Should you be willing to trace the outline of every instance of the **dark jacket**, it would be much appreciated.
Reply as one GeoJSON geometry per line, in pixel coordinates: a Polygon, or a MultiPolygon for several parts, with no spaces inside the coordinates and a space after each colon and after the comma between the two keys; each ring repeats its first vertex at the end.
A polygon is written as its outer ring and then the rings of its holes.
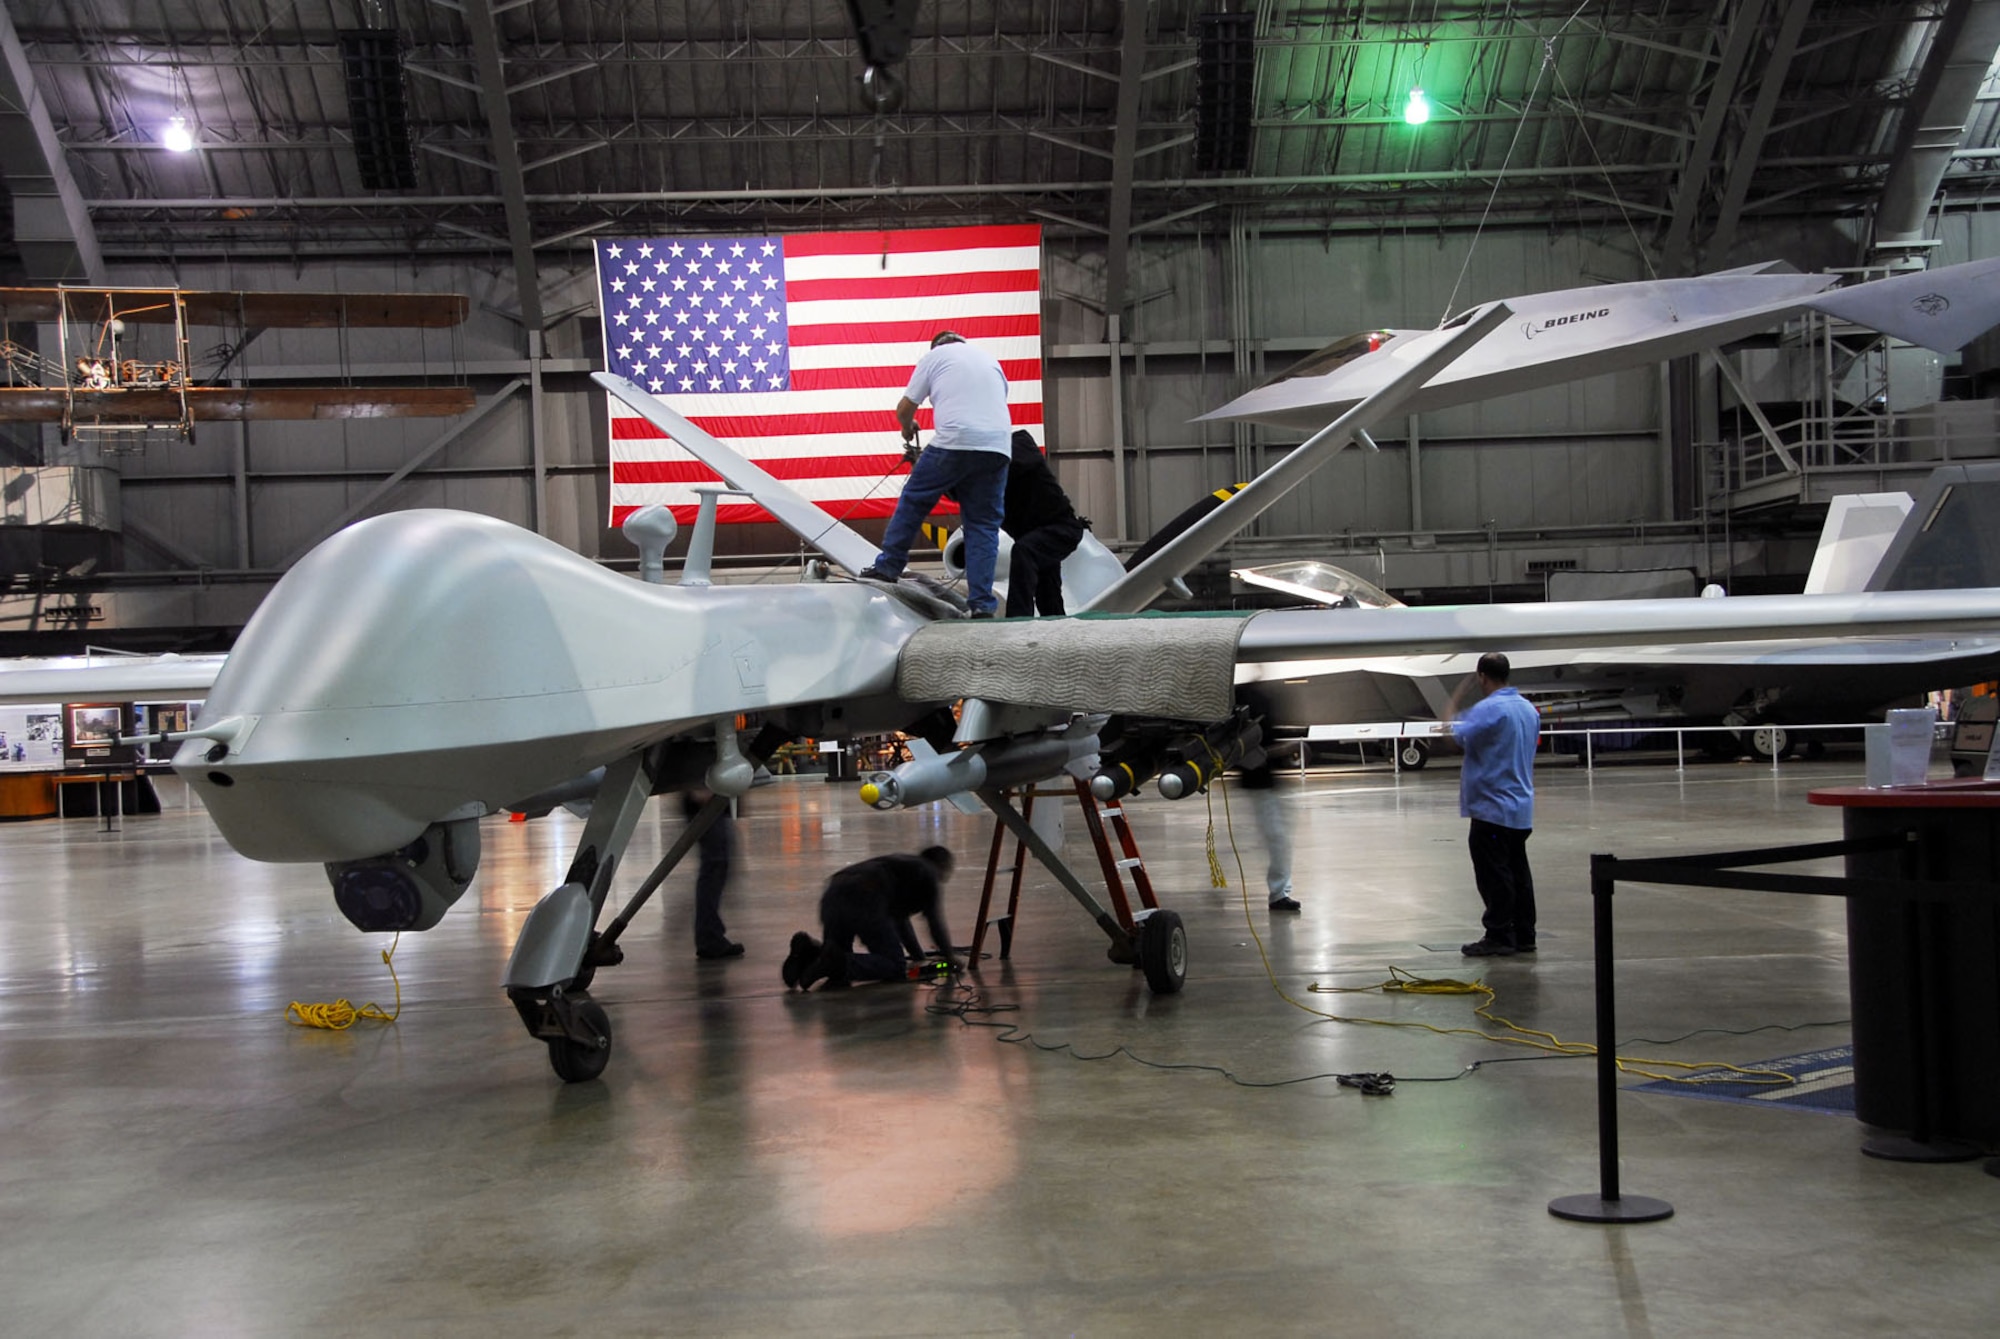
{"type": "Polygon", "coordinates": [[[940,908],[940,888],[934,868],[916,855],[897,853],[868,858],[837,871],[827,881],[820,905],[821,924],[830,938],[884,916],[893,922],[897,934],[913,957],[920,950],[908,920],[922,914],[939,948],[949,952],[952,942],[940,908]]]}
{"type": "Polygon", "coordinates": [[[1012,452],[1005,490],[1002,529],[1011,537],[1016,538],[1047,525],[1079,524],[1079,519],[1070,501],[1049,466],[1043,452],[1026,431],[1015,431],[1012,440],[1012,452]]]}

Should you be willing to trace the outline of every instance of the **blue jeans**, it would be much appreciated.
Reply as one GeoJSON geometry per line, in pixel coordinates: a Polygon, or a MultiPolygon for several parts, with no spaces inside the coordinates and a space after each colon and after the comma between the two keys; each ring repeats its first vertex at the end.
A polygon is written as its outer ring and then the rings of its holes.
{"type": "Polygon", "coordinates": [[[884,534],[883,547],[874,565],[890,578],[899,577],[907,563],[909,550],[921,525],[940,497],[948,490],[959,505],[963,521],[968,602],[973,612],[995,610],[997,602],[993,587],[1009,457],[997,452],[933,447],[922,452],[905,485],[884,534]]]}

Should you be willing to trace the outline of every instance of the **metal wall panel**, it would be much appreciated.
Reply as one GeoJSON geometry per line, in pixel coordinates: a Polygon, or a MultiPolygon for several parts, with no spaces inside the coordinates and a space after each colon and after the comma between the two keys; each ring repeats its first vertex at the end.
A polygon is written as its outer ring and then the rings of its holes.
{"type": "MultiPolygon", "coordinates": [[[[1510,293],[1637,277],[1644,271],[1627,236],[1492,230],[1473,244],[1464,234],[1253,234],[1240,256],[1222,220],[1202,231],[1133,239],[1122,385],[1129,531],[1143,537],[1210,489],[1239,480],[1252,460],[1272,460],[1298,436],[1189,421],[1321,342],[1371,326],[1433,326],[1447,311],[1510,293]]],[[[1659,376],[1651,368],[1423,416],[1420,515],[1412,505],[1406,419],[1381,425],[1382,455],[1347,451],[1261,521],[1256,535],[1322,538],[1356,532],[1599,525],[1660,517],[1659,376]]],[[[453,427],[450,419],[203,425],[195,441],[103,458],[79,443],[44,451],[60,463],[107,464],[124,474],[127,514],[180,549],[228,568],[237,562],[235,475],[240,454],[249,462],[252,565],[281,561],[453,427]]],[[[385,369],[464,380],[484,399],[526,372],[523,332],[503,314],[514,308],[510,268],[312,262],[181,267],[171,278],[191,288],[466,293],[474,314],[456,331],[263,331],[246,345],[240,367],[254,378],[363,375],[385,369]]],[[[583,373],[599,356],[589,268],[578,253],[544,257],[542,300],[560,316],[547,333],[540,453],[546,468],[544,529],[557,541],[586,554],[624,560],[627,547],[606,527],[602,398],[583,373]]],[[[1114,534],[1109,351],[1104,346],[1101,242],[1053,237],[1044,248],[1045,432],[1064,478],[1104,535],[1114,534]]],[[[535,439],[525,390],[459,436],[374,506],[463,505],[533,524],[535,439]]],[[[1948,216],[1945,252],[1987,254],[2000,247],[2000,223],[1981,215],[1948,216]]],[[[173,558],[135,545],[135,567],[173,567],[173,558]]],[[[170,276],[129,271],[115,280],[155,285],[170,276]]],[[[1752,237],[1737,255],[1758,254],[1752,237]]]]}

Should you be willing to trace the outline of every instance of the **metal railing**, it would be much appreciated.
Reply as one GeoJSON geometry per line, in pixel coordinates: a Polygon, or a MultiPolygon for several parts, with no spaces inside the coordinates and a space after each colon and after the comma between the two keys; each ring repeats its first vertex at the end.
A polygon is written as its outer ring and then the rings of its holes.
{"type": "MultiPolygon", "coordinates": [[[[1761,761],[1767,753],[1770,767],[1776,772],[1787,756],[1795,754],[1801,744],[1821,743],[1843,735],[1858,748],[1864,743],[1863,728],[1882,722],[1861,721],[1844,723],[1709,725],[1685,725],[1637,723],[1587,727],[1542,727],[1538,754],[1563,752],[1550,741],[1579,737],[1583,742],[1579,755],[1586,770],[1594,770],[1599,736],[1673,736],[1677,772],[1685,770],[1689,736],[1697,736],[1696,747],[1700,752],[1700,737],[1731,736],[1738,743],[1734,753],[1761,761]],[[1775,747],[1763,750],[1743,748],[1743,737],[1761,731],[1782,731],[1786,739],[1775,747]]],[[[1413,738],[1427,742],[1451,737],[1434,722],[1412,721],[1403,729],[1385,729],[1378,734],[1335,740],[1278,741],[1281,746],[1298,745],[1299,772],[1303,777],[1312,747],[1335,748],[1354,745],[1357,764],[1373,762],[1366,754],[1370,745],[1394,745],[1389,754],[1394,771],[1402,772],[1401,744],[1413,738]]],[[[1933,743],[1948,740],[1952,722],[1939,721],[1933,743]]],[[[1607,753],[1649,752],[1653,750],[1605,749],[1607,753]]]]}

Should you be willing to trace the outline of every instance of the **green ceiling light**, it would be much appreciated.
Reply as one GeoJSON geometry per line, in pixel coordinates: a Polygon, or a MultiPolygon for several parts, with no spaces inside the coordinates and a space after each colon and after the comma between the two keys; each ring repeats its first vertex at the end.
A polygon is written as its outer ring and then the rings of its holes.
{"type": "Polygon", "coordinates": [[[1403,114],[1405,122],[1413,126],[1424,125],[1431,117],[1431,106],[1423,90],[1419,87],[1412,87],[1403,114]]]}

